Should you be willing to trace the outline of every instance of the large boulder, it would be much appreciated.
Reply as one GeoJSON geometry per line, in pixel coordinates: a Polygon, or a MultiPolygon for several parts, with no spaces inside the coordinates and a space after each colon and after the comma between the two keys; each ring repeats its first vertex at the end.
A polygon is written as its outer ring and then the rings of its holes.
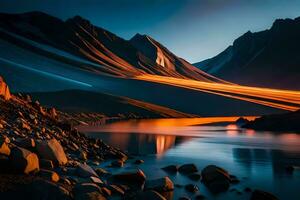
{"type": "Polygon", "coordinates": [[[165,177],[161,178],[152,180],[147,180],[145,184],[145,190],[154,190],[158,192],[165,192],[174,190],[174,185],[172,181],[171,181],[169,177],[165,177]]]}
{"type": "Polygon", "coordinates": [[[203,169],[201,173],[203,183],[206,185],[211,192],[216,193],[222,192],[228,190],[228,187],[229,189],[231,179],[229,173],[225,170],[221,168],[214,165],[209,165],[203,169]]]}
{"type": "Polygon", "coordinates": [[[36,154],[29,151],[23,148],[19,147],[16,147],[12,148],[10,156],[11,165],[14,171],[21,173],[30,174],[28,173],[39,171],[39,160],[36,154]]]}
{"type": "Polygon", "coordinates": [[[76,174],[80,177],[85,178],[92,177],[90,176],[98,177],[98,175],[90,166],[86,164],[81,164],[81,163],[77,166],[76,170],[76,174]]]}
{"type": "Polygon", "coordinates": [[[11,97],[11,95],[9,89],[7,85],[4,81],[2,77],[0,75],[0,96],[2,96],[5,100],[9,100],[11,97]]]}
{"type": "Polygon", "coordinates": [[[146,179],[146,177],[143,171],[139,169],[137,170],[130,171],[126,172],[123,172],[118,174],[114,174],[112,177],[115,181],[119,181],[129,183],[134,183],[139,184],[143,183],[146,179]]]}
{"type": "Polygon", "coordinates": [[[68,161],[68,160],[62,146],[61,145],[56,139],[49,139],[51,140],[43,141],[37,141],[36,144],[36,149],[39,156],[44,159],[50,160],[56,165],[65,165],[68,161]]]}
{"type": "Polygon", "coordinates": [[[258,190],[254,190],[254,191],[251,196],[250,200],[280,200],[272,194],[264,191],[258,190]]]}

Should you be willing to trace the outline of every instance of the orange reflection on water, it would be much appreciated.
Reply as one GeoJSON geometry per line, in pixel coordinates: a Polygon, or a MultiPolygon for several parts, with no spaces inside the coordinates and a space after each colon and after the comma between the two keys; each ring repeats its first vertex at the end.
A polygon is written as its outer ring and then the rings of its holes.
{"type": "Polygon", "coordinates": [[[234,124],[230,124],[226,126],[226,132],[228,136],[236,136],[238,133],[238,126],[234,124]]]}

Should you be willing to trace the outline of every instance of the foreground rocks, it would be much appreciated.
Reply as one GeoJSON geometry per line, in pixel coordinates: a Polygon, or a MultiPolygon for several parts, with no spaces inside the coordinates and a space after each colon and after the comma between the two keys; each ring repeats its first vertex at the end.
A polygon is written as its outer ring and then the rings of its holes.
{"type": "Polygon", "coordinates": [[[32,172],[38,172],[39,170],[39,160],[37,155],[23,148],[19,147],[14,147],[11,152],[10,157],[11,164],[12,170],[18,173],[21,173],[28,174],[32,172]]]}
{"type": "Polygon", "coordinates": [[[217,193],[226,191],[229,188],[231,179],[229,173],[225,170],[221,168],[214,165],[209,165],[202,170],[201,174],[203,183],[209,188],[209,190],[213,192],[213,193],[217,193]]]}

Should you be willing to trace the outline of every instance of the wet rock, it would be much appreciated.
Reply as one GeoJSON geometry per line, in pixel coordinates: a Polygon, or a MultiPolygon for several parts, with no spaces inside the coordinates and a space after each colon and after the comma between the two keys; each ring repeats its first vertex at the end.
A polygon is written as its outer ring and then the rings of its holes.
{"type": "Polygon", "coordinates": [[[76,174],[80,177],[85,178],[92,177],[90,176],[98,177],[97,173],[88,165],[86,164],[79,164],[76,169],[76,174]]]}
{"type": "Polygon", "coordinates": [[[15,172],[29,174],[29,173],[39,171],[39,160],[36,154],[29,151],[23,148],[19,147],[14,147],[11,151],[9,158],[11,162],[11,165],[13,169],[15,172]]]}
{"type": "Polygon", "coordinates": [[[75,200],[106,200],[105,196],[99,192],[88,192],[90,193],[85,193],[79,194],[75,196],[75,200]]]}
{"type": "Polygon", "coordinates": [[[193,173],[198,172],[198,171],[197,167],[193,164],[185,164],[181,166],[180,166],[178,170],[180,173],[185,174],[189,174],[193,173]]]}
{"type": "Polygon", "coordinates": [[[254,191],[251,196],[250,200],[280,200],[277,197],[270,193],[264,191],[258,190],[254,190],[254,191]]]}
{"type": "Polygon", "coordinates": [[[105,195],[107,197],[111,196],[112,194],[111,190],[110,190],[106,187],[101,187],[100,190],[101,188],[101,193],[105,195]]]}
{"type": "Polygon", "coordinates": [[[189,192],[194,193],[198,191],[199,189],[197,185],[191,184],[189,184],[185,186],[185,190],[187,190],[189,192]]]}
{"type": "Polygon", "coordinates": [[[39,175],[45,178],[50,181],[54,182],[58,182],[60,179],[59,175],[55,172],[50,170],[41,169],[39,172],[39,175]]]}
{"type": "Polygon", "coordinates": [[[60,143],[55,139],[50,139],[52,140],[43,141],[39,141],[36,143],[36,147],[38,154],[41,158],[50,160],[56,165],[64,165],[66,164],[68,160],[64,151],[60,143]]]}
{"type": "Polygon", "coordinates": [[[137,170],[135,170],[121,173],[117,174],[115,174],[111,177],[116,181],[120,181],[122,182],[131,183],[142,184],[146,179],[146,177],[143,171],[139,169],[137,170]]]}
{"type": "Polygon", "coordinates": [[[235,184],[240,183],[240,181],[236,176],[232,175],[230,175],[230,183],[235,184]]]}
{"type": "Polygon", "coordinates": [[[197,181],[201,179],[201,174],[199,173],[191,173],[193,174],[189,174],[188,177],[190,179],[194,181],[197,181]]]}
{"type": "Polygon", "coordinates": [[[203,183],[206,185],[211,192],[216,193],[222,192],[228,190],[228,187],[229,189],[231,179],[227,171],[221,168],[214,165],[209,165],[203,169],[201,174],[203,183]]]}
{"type": "Polygon", "coordinates": [[[161,169],[169,173],[177,173],[179,168],[179,166],[177,165],[171,165],[164,167],[161,169]]]}
{"type": "Polygon", "coordinates": [[[31,138],[19,138],[15,141],[14,142],[16,145],[26,149],[33,149],[35,146],[35,140],[31,138]]]}
{"type": "Polygon", "coordinates": [[[79,183],[81,184],[76,184],[73,190],[74,195],[74,199],[77,200],[87,199],[90,200],[105,200],[106,198],[101,194],[101,190],[100,189],[96,184],[92,183],[79,183]]]}
{"type": "Polygon", "coordinates": [[[134,164],[138,164],[137,165],[144,163],[144,160],[138,159],[139,160],[135,160],[134,164]]]}
{"type": "Polygon", "coordinates": [[[4,155],[9,156],[11,152],[9,146],[8,147],[9,139],[6,137],[1,137],[0,140],[0,155],[4,155]]]}
{"type": "Polygon", "coordinates": [[[169,177],[163,177],[165,178],[161,178],[152,180],[147,180],[145,184],[145,190],[154,190],[159,192],[163,192],[170,191],[174,190],[174,185],[172,181],[171,181],[169,177]]]}
{"type": "Polygon", "coordinates": [[[162,196],[162,195],[157,192],[152,190],[147,190],[149,191],[138,192],[133,198],[133,200],[142,200],[140,199],[145,200],[166,200],[166,198],[162,196]]]}
{"type": "Polygon", "coordinates": [[[116,161],[112,161],[111,164],[112,167],[123,167],[124,166],[124,162],[121,160],[114,160],[116,161]]]}
{"type": "Polygon", "coordinates": [[[81,151],[79,157],[80,159],[86,161],[87,159],[87,153],[85,151],[81,151]]]}
{"type": "Polygon", "coordinates": [[[107,186],[110,191],[114,194],[123,196],[125,194],[124,190],[120,187],[116,185],[112,184],[113,185],[109,185],[107,186]]]}
{"type": "Polygon", "coordinates": [[[53,162],[50,160],[45,159],[41,159],[39,160],[40,166],[41,168],[46,169],[53,169],[54,167],[53,162]]]}

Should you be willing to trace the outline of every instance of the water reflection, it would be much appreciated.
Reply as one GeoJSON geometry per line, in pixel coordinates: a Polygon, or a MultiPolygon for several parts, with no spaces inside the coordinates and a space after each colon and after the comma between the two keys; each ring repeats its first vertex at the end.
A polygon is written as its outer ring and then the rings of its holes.
{"type": "Polygon", "coordinates": [[[90,133],[86,133],[90,137],[94,137],[101,138],[105,142],[113,146],[129,152],[130,154],[139,155],[156,154],[159,156],[175,145],[179,144],[189,139],[188,137],[184,137],[169,135],[154,135],[146,134],[124,133],[116,133],[112,134],[104,133],[96,133],[98,134],[90,133]]]}

